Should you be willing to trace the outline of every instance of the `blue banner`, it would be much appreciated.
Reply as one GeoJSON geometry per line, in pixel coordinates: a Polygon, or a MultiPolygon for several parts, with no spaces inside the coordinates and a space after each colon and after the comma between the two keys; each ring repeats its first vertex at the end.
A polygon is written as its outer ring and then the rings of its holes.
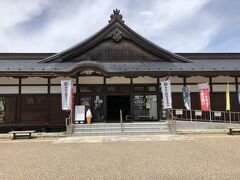
{"type": "Polygon", "coordinates": [[[188,86],[184,86],[182,89],[183,95],[184,105],[188,111],[189,110],[191,109],[191,103],[190,90],[188,86]]]}

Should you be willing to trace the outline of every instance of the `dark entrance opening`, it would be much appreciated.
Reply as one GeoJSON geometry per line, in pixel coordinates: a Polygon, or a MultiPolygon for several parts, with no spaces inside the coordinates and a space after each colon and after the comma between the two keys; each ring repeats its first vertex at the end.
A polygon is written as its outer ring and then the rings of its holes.
{"type": "Polygon", "coordinates": [[[130,116],[131,111],[130,110],[130,96],[107,96],[107,122],[120,122],[120,110],[121,108],[122,112],[123,121],[130,121],[131,117],[130,116]]]}

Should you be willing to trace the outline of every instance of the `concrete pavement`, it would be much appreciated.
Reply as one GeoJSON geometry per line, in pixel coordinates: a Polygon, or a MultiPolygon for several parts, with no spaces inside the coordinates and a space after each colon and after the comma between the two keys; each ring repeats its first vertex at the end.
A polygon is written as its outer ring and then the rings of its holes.
{"type": "Polygon", "coordinates": [[[21,140],[0,140],[0,179],[83,179],[153,179],[233,179],[240,179],[240,136],[216,135],[188,135],[186,136],[168,136],[123,137],[109,137],[90,139],[71,139],[67,138],[59,139],[43,139],[21,140]]]}

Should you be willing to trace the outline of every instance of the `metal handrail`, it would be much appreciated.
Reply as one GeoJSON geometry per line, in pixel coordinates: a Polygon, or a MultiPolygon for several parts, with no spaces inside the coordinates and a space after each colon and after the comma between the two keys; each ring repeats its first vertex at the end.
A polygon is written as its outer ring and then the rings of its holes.
{"type": "Polygon", "coordinates": [[[231,123],[240,123],[240,112],[222,111],[218,111],[214,110],[210,111],[192,110],[182,109],[172,109],[173,113],[172,111],[175,120],[194,121],[210,122],[214,122],[231,123]]]}
{"type": "Polygon", "coordinates": [[[121,134],[123,131],[123,123],[122,110],[120,108],[120,120],[121,130],[121,134]]]}

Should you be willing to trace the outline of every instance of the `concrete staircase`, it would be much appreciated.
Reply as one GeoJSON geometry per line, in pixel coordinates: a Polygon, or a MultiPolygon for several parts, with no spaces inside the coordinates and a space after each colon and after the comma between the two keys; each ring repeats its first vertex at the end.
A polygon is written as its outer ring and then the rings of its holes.
{"type": "Polygon", "coordinates": [[[152,134],[170,134],[169,128],[167,123],[165,122],[147,122],[139,123],[141,122],[135,123],[137,122],[133,123],[123,123],[121,128],[121,123],[106,123],[86,124],[75,124],[73,130],[73,136],[98,136],[125,135],[131,135],[152,134]]]}

